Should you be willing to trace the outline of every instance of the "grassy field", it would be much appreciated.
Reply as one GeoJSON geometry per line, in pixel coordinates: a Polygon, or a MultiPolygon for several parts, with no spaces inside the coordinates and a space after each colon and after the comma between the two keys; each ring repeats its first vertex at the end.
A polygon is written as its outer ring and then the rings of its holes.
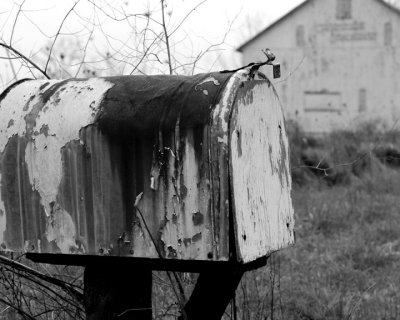
{"type": "Polygon", "coordinates": [[[239,287],[237,301],[239,311],[238,319],[385,319],[400,319],[400,175],[399,158],[395,149],[399,147],[398,134],[379,134],[367,128],[354,133],[338,133],[322,139],[304,139],[301,134],[292,134],[292,143],[293,201],[295,212],[296,245],[274,254],[265,268],[247,274],[239,287]]]}

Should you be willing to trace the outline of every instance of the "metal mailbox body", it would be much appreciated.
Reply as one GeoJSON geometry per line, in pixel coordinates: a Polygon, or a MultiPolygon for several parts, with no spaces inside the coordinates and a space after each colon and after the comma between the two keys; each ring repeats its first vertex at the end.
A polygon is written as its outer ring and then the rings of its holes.
{"type": "Polygon", "coordinates": [[[282,111],[276,94],[268,80],[249,80],[249,70],[241,70],[235,73],[214,73],[191,76],[127,76],[103,78],[59,80],[31,80],[21,81],[8,88],[0,97],[0,250],[60,255],[85,256],[102,255],[185,260],[237,261],[248,263],[293,243],[293,212],[290,195],[291,185],[287,139],[282,111]]]}

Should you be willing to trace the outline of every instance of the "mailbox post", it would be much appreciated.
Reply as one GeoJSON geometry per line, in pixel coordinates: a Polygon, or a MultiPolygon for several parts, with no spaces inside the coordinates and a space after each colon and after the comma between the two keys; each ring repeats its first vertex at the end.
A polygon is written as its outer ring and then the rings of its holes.
{"type": "Polygon", "coordinates": [[[126,76],[103,78],[59,80],[28,80],[17,82],[0,95],[0,244],[3,251],[26,252],[29,258],[38,262],[85,266],[85,294],[88,319],[106,319],[118,315],[118,319],[128,319],[134,314],[140,319],[151,319],[151,270],[200,272],[198,283],[185,307],[185,314],[190,319],[216,319],[221,317],[244,271],[264,265],[269,254],[293,243],[293,210],[290,196],[291,186],[288,145],[281,105],[269,80],[255,79],[248,68],[236,72],[200,74],[193,76],[126,76]],[[209,304],[208,310],[200,305],[205,298],[209,304]]]}

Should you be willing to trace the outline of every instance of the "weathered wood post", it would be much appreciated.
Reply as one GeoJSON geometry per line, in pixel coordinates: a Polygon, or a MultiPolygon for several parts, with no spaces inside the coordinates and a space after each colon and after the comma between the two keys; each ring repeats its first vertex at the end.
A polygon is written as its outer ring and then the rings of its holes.
{"type": "Polygon", "coordinates": [[[151,270],[201,272],[196,288],[184,308],[183,319],[217,319],[221,317],[244,272],[265,264],[269,254],[293,243],[293,212],[290,195],[291,185],[289,166],[288,144],[281,107],[269,80],[254,80],[252,71],[246,69],[235,72],[202,74],[194,76],[128,76],[85,79],[19,81],[0,95],[0,247],[6,251],[24,251],[30,259],[40,262],[85,266],[85,306],[88,319],[151,319],[151,270]]]}

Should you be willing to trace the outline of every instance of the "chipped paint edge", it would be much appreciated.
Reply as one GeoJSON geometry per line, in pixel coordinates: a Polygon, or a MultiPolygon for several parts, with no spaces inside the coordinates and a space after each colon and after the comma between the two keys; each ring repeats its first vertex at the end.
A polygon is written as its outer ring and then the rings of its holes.
{"type": "MultiPolygon", "coordinates": [[[[3,92],[0,102],[0,110],[7,116],[0,118],[0,127],[3,131],[0,135],[0,153],[3,153],[12,136],[29,137],[25,152],[25,161],[27,165],[29,180],[32,188],[40,193],[40,201],[44,208],[47,216],[46,236],[49,242],[55,240],[58,247],[62,253],[68,253],[70,247],[75,245],[76,229],[70,215],[62,208],[56,207],[58,191],[62,177],[61,149],[69,142],[75,140],[80,140],[80,130],[94,123],[100,110],[101,104],[107,91],[115,85],[103,78],[92,78],[85,80],[56,80],[22,81],[11,86],[3,92]],[[47,101],[42,99],[42,94],[57,84],[61,84],[47,101]],[[34,124],[30,129],[26,118],[35,108],[39,108],[33,120],[34,124]],[[68,124],[67,130],[65,130],[65,122],[67,113],[73,115],[68,124]],[[47,126],[46,134],[40,130],[41,126],[47,126]],[[68,222],[64,229],[59,222],[61,221],[68,222]],[[12,125],[7,125],[12,119],[12,125]]],[[[5,214],[0,218],[1,226],[0,231],[5,229],[6,219],[5,214]]],[[[4,231],[0,235],[0,243],[4,243],[4,231]]],[[[3,209],[4,204],[0,196],[1,205],[3,209]]]]}

